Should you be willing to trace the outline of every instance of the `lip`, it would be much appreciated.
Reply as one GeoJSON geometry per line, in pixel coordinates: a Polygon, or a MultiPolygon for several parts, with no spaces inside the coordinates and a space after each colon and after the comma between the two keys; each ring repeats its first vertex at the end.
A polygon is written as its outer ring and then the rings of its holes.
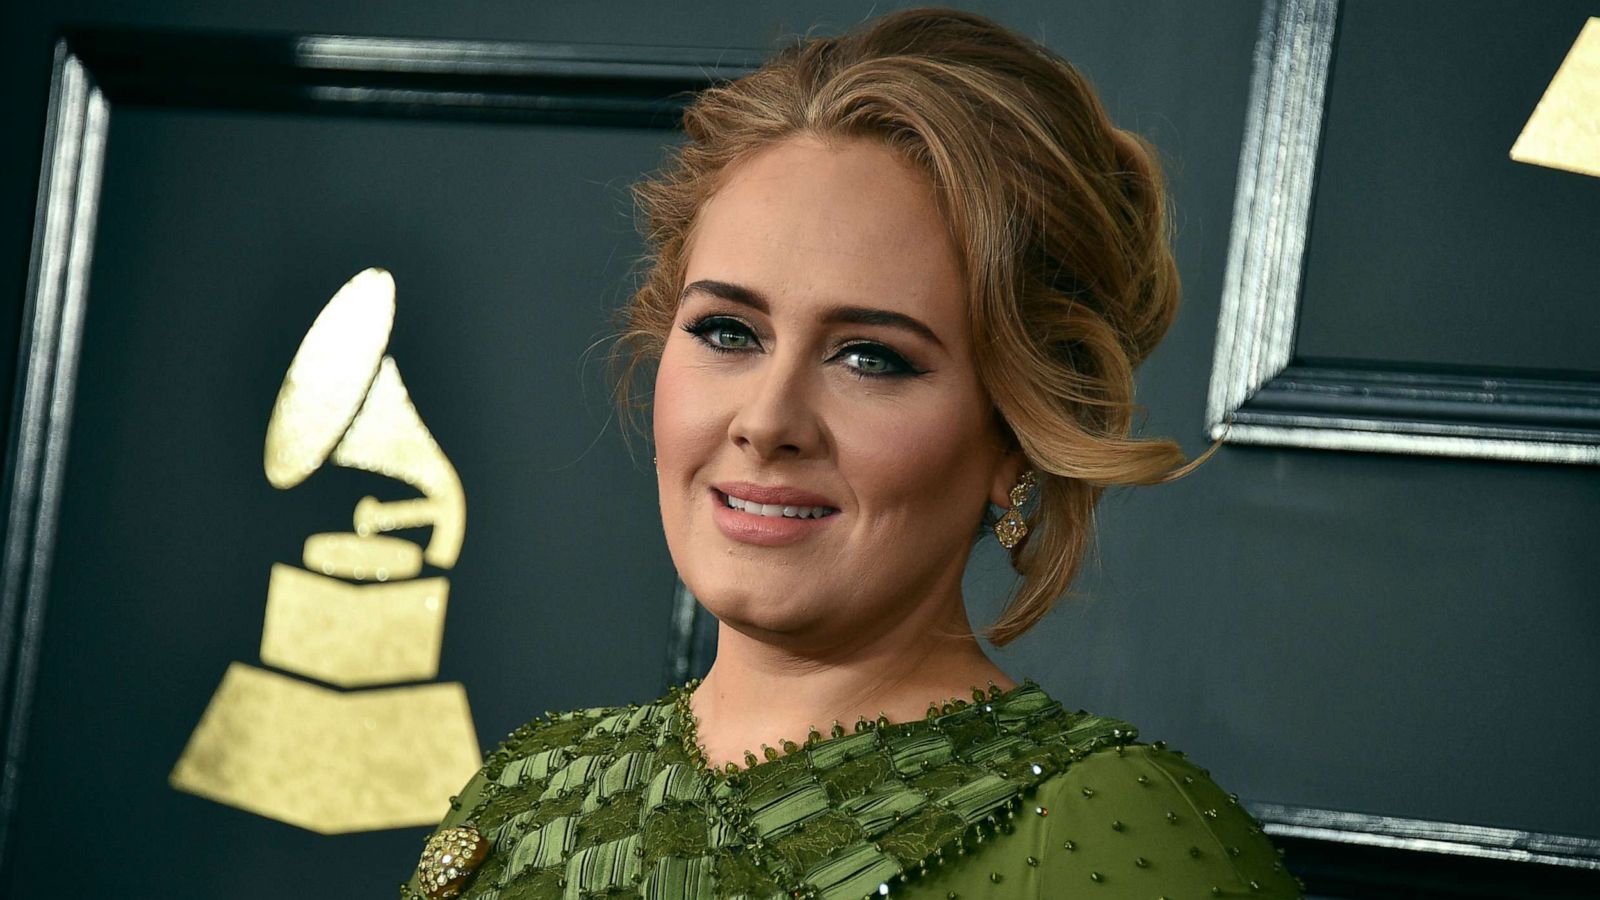
{"type": "Polygon", "coordinates": [[[821,519],[774,517],[752,514],[727,505],[726,495],[730,493],[740,498],[765,504],[796,506],[823,506],[838,510],[837,506],[818,494],[784,487],[766,487],[745,483],[718,483],[709,492],[714,523],[724,536],[740,543],[771,547],[788,545],[805,540],[830,524],[842,514],[837,511],[821,519]]]}
{"type": "Polygon", "coordinates": [[[839,508],[838,504],[824,496],[806,491],[782,486],[765,486],[742,482],[722,482],[711,485],[717,492],[768,505],[799,506],[839,508]]]}

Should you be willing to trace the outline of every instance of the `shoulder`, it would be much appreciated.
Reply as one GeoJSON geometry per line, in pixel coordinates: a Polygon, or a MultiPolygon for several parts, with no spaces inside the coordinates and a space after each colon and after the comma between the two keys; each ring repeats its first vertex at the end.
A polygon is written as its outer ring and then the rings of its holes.
{"type": "Polygon", "coordinates": [[[1299,887],[1257,821],[1202,768],[1163,744],[1127,744],[1095,749],[1038,785],[1038,806],[1047,810],[1041,874],[1047,895],[1065,894],[1093,883],[1120,890],[1103,892],[1108,896],[1191,895],[1198,889],[1213,896],[1300,897],[1299,887]]]}
{"type": "MultiPolygon", "coordinates": [[[[626,752],[642,740],[651,744],[670,707],[665,697],[651,703],[581,708],[558,713],[548,713],[515,729],[484,757],[483,764],[450,800],[447,810],[424,844],[423,861],[435,850],[438,836],[463,827],[478,830],[504,818],[512,809],[528,805],[524,796],[530,787],[561,786],[570,781],[587,781],[595,767],[610,763],[617,754],[626,752]]],[[[402,898],[422,897],[415,872],[402,889],[402,898]]]]}
{"type": "Polygon", "coordinates": [[[631,733],[658,724],[668,706],[663,699],[647,704],[631,704],[624,706],[599,706],[547,714],[513,730],[496,748],[485,756],[484,768],[496,776],[507,765],[536,754],[554,751],[569,751],[574,755],[601,752],[631,733]]]}
{"type": "Polygon", "coordinates": [[[484,757],[483,765],[465,787],[461,795],[452,799],[451,810],[440,825],[452,824],[451,819],[468,817],[484,786],[490,783],[510,786],[536,778],[546,778],[577,759],[602,757],[628,735],[658,720],[663,706],[659,702],[647,705],[599,706],[546,714],[515,729],[484,757]]]}

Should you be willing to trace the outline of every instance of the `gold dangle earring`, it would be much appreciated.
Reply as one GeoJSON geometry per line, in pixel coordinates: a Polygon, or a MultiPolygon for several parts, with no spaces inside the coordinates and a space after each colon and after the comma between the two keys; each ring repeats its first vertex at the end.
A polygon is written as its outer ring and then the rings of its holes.
{"type": "Polygon", "coordinates": [[[1029,529],[1020,511],[1020,507],[1026,502],[1036,484],[1036,478],[1032,469],[1023,473],[1016,484],[1009,492],[1010,506],[993,527],[1000,544],[1009,551],[1019,545],[1028,533],[1029,529]]]}

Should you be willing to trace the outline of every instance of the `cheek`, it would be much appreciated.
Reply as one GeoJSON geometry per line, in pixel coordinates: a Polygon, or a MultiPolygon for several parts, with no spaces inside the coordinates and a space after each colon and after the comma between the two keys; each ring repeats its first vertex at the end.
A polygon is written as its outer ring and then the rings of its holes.
{"type": "Polygon", "coordinates": [[[968,509],[981,511],[988,492],[989,471],[994,462],[996,442],[985,427],[983,406],[964,393],[955,395],[875,411],[875,416],[846,418],[838,435],[841,461],[863,504],[884,516],[914,518],[917,532],[946,531],[944,519],[951,529],[965,530],[968,509]]]}
{"type": "Polygon", "coordinates": [[[689,474],[715,450],[725,432],[723,412],[717,408],[717,391],[707,384],[705,376],[688,357],[693,348],[685,348],[677,338],[671,338],[664,349],[656,376],[652,401],[652,430],[664,486],[673,474],[689,474]]]}

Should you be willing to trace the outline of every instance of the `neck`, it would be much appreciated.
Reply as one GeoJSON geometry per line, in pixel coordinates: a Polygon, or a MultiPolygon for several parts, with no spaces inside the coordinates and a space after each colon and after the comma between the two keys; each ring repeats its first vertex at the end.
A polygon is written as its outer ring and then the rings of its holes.
{"type": "Polygon", "coordinates": [[[972,633],[959,595],[954,603],[907,617],[870,637],[821,650],[807,649],[720,623],[716,661],[690,700],[698,724],[698,736],[710,765],[719,768],[730,761],[744,767],[746,749],[761,757],[761,745],[779,748],[785,740],[803,743],[813,726],[825,737],[836,720],[850,732],[859,717],[900,722],[923,718],[929,703],[971,697],[971,690],[993,684],[1006,691],[1016,683],[990,661],[972,633]]]}

